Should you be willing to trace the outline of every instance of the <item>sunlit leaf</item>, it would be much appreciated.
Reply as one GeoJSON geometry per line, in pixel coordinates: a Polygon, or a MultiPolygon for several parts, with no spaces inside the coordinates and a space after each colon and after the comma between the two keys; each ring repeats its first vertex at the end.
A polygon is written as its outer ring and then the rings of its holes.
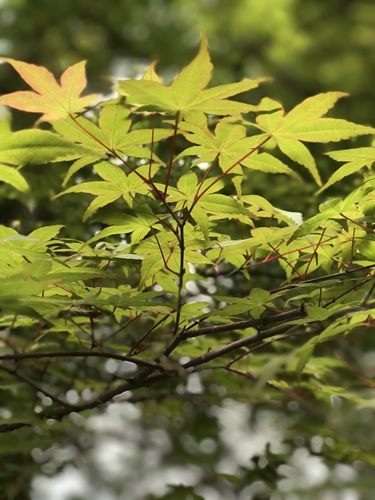
{"type": "Polygon", "coordinates": [[[206,37],[203,35],[198,55],[189,65],[180,72],[170,87],[163,86],[153,67],[146,72],[146,76],[141,80],[124,80],[119,82],[118,92],[126,97],[127,103],[138,105],[141,111],[157,111],[171,114],[195,111],[220,115],[233,115],[254,111],[256,107],[249,104],[231,101],[225,98],[256,88],[265,79],[253,80],[245,80],[236,84],[225,85],[209,89],[205,89],[211,78],[212,66],[207,48],[206,37]]]}
{"type": "Polygon", "coordinates": [[[0,103],[24,111],[39,113],[44,114],[38,121],[47,121],[52,122],[82,111],[94,101],[98,96],[93,94],[83,97],[79,97],[86,87],[85,62],[78,63],[67,68],[61,77],[61,84],[59,85],[52,74],[49,71],[42,67],[22,62],[9,58],[2,58],[2,60],[9,63],[31,87],[35,91],[22,91],[16,92],[0,97],[0,103]]]}
{"type": "Polygon", "coordinates": [[[365,134],[374,134],[375,128],[359,125],[341,119],[321,118],[335,103],[338,99],[347,95],[342,92],[328,92],[308,98],[297,106],[284,116],[283,110],[278,110],[273,113],[259,115],[256,120],[261,129],[272,135],[281,151],[293,160],[307,168],[319,186],[321,182],[313,157],[300,141],[325,143],[338,141],[365,134]]]}
{"type": "Polygon", "coordinates": [[[321,192],[342,179],[356,172],[365,166],[370,168],[375,159],[375,147],[368,147],[366,148],[360,148],[338,151],[328,153],[326,154],[338,162],[346,162],[345,164],[335,171],[328,181],[318,192],[321,192]]]}

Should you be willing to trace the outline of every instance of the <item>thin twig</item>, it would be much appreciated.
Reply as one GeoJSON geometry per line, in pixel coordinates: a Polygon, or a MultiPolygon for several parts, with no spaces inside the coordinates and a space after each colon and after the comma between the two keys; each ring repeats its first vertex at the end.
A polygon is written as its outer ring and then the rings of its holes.
{"type": "Polygon", "coordinates": [[[14,369],[4,365],[0,365],[0,369],[16,377],[26,383],[32,387],[37,391],[43,394],[50,399],[56,403],[69,409],[73,411],[74,406],[66,403],[62,400],[58,398],[42,387],[36,382],[32,379],[23,373],[17,368],[14,369]]]}

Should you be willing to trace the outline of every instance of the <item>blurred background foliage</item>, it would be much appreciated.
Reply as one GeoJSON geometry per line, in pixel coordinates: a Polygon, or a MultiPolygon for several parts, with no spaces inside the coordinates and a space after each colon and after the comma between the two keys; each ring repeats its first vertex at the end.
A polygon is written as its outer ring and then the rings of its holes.
{"type": "MultiPolygon", "coordinates": [[[[152,60],[160,61],[158,68],[168,82],[196,54],[201,29],[206,30],[215,70],[212,85],[235,82],[244,78],[272,77],[274,81],[249,95],[255,103],[265,95],[281,101],[287,110],[311,95],[330,90],[350,92],[350,98],[340,101],[334,115],[359,123],[375,125],[372,104],[375,100],[375,5],[373,0],[106,0],[0,0],[0,54],[46,67],[58,76],[67,66],[87,58],[89,91],[108,93],[116,79],[138,77],[152,60]]],[[[319,424],[294,403],[272,418],[266,413],[247,413],[237,434],[225,434],[231,425],[219,419],[214,406],[227,394],[235,394],[238,380],[215,379],[205,390],[193,386],[186,389],[189,399],[169,401],[161,408],[155,401],[144,404],[139,414],[130,403],[126,416],[112,410],[110,431],[100,415],[88,421],[74,415],[59,428],[64,437],[60,442],[50,421],[39,429],[39,434],[26,429],[2,436],[0,443],[0,460],[8,465],[6,479],[14,478],[14,498],[29,498],[30,482],[37,469],[56,477],[68,463],[75,463],[87,480],[74,498],[131,498],[161,498],[151,486],[161,474],[160,462],[164,464],[165,481],[199,484],[199,489],[177,487],[164,499],[269,499],[280,476],[277,467],[288,462],[284,471],[289,483],[271,498],[284,498],[288,491],[296,491],[294,498],[318,498],[320,486],[333,495],[323,498],[373,498],[372,469],[360,463],[356,471],[345,465],[358,450],[332,444],[337,437],[333,432],[331,441],[319,441],[319,424]],[[318,463],[307,462],[311,470],[302,470],[301,450],[324,457],[326,472],[314,484],[310,472],[318,463]],[[264,444],[256,441],[264,414],[268,419],[268,434],[279,447],[277,455],[264,450],[264,444]],[[251,436],[256,445],[250,445],[242,455],[237,452],[245,436],[251,436]],[[108,473],[104,457],[116,464],[108,473]],[[359,478],[354,491],[344,485],[359,478]],[[49,427],[49,439],[41,438],[49,427]],[[147,477],[149,486],[140,487],[147,477]]],[[[51,204],[51,197],[59,191],[68,165],[26,167],[23,171],[31,187],[30,193],[20,194],[7,185],[0,185],[0,223],[18,226],[26,233],[39,225],[61,223],[66,224],[66,236],[83,239],[98,227],[80,224],[86,197],[63,197],[51,204]]],[[[318,203],[328,196],[349,192],[362,178],[359,173],[319,198],[314,197],[316,187],[303,171],[304,184],[282,176],[271,177],[253,171],[244,191],[263,195],[279,208],[301,211],[306,218],[316,212],[318,203]]],[[[356,440],[371,452],[371,411],[354,414],[333,400],[338,428],[356,428],[356,440]]],[[[9,65],[0,65],[0,95],[25,88],[19,77],[9,65]]],[[[336,166],[322,155],[324,148],[317,149],[318,163],[325,181],[336,166]]],[[[40,476],[34,483],[34,499],[52,498],[47,487],[40,476]]],[[[13,116],[13,129],[29,127],[33,122],[29,115],[16,112],[13,116]]],[[[239,406],[229,412],[234,427],[239,406]]],[[[71,471],[61,478],[67,484],[74,475],[71,471]]],[[[230,279],[220,286],[234,286],[230,279]]],[[[87,169],[81,175],[89,178],[91,172],[87,169]]],[[[0,416],[6,416],[6,400],[0,416]]],[[[55,488],[63,490],[60,481],[55,488]]]]}

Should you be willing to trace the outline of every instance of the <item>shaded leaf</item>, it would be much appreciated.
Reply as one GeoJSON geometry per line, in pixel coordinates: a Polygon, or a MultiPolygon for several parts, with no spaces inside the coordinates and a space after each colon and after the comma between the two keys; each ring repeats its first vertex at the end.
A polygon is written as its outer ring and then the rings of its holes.
{"type": "Polygon", "coordinates": [[[34,164],[40,164],[74,159],[90,153],[90,150],[82,146],[70,142],[49,131],[34,129],[22,130],[8,135],[0,141],[0,161],[17,165],[34,164]]]}
{"type": "Polygon", "coordinates": [[[29,187],[26,181],[22,175],[15,168],[5,165],[0,164],[0,181],[7,183],[11,185],[18,190],[24,192],[28,191],[29,187]]]}

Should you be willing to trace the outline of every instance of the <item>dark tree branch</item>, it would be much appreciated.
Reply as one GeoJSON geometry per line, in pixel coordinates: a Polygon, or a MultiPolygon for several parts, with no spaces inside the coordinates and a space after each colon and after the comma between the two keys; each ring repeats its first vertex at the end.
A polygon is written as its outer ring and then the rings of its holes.
{"type": "Polygon", "coordinates": [[[1,364],[0,369],[16,377],[32,387],[37,391],[38,391],[46,396],[56,403],[60,405],[65,407],[71,411],[74,411],[74,406],[66,403],[62,400],[58,398],[42,387],[39,384],[16,368],[15,369],[2,365],[1,364]]]}
{"type": "Polygon", "coordinates": [[[30,423],[18,422],[14,423],[6,424],[1,424],[0,427],[0,433],[2,433],[11,432],[19,429],[23,427],[30,427],[31,425],[30,423]]]}
{"type": "Polygon", "coordinates": [[[155,369],[163,370],[160,365],[129,356],[113,353],[93,351],[47,351],[43,352],[15,353],[0,355],[0,361],[9,360],[16,360],[49,358],[66,357],[96,357],[110,359],[115,359],[121,361],[127,361],[139,366],[155,369]]]}
{"type": "Polygon", "coordinates": [[[235,322],[223,325],[215,325],[182,332],[180,336],[181,340],[184,340],[192,337],[196,337],[207,334],[213,334],[245,329],[250,327],[259,328],[264,327],[271,324],[284,322],[292,319],[296,319],[306,317],[306,313],[303,303],[300,307],[288,312],[277,314],[273,316],[265,318],[244,320],[244,321],[235,322]]]}
{"type": "MultiPolygon", "coordinates": [[[[303,334],[317,335],[323,331],[325,327],[323,321],[308,322],[304,325],[287,324],[290,320],[308,317],[304,305],[300,307],[286,313],[277,314],[268,318],[256,320],[252,319],[233,323],[229,325],[220,325],[181,332],[171,343],[165,351],[165,356],[173,351],[182,340],[196,336],[237,330],[255,326],[259,327],[279,322],[283,323],[259,332],[250,336],[233,341],[227,345],[199,356],[182,365],[180,370],[174,367],[171,362],[171,369],[164,363],[159,363],[159,359],[152,363],[130,357],[110,353],[88,352],[82,351],[59,353],[27,353],[3,355],[0,359],[24,359],[28,357],[48,357],[89,356],[95,356],[129,361],[145,368],[134,378],[130,378],[115,387],[105,390],[90,401],[86,401],[72,407],[62,404],[52,409],[47,418],[60,419],[72,412],[79,412],[101,406],[111,401],[114,397],[127,391],[133,391],[140,388],[148,387],[169,378],[179,378],[181,370],[185,370],[189,372],[198,371],[208,368],[207,364],[215,359],[223,357],[240,349],[258,343],[257,349],[262,346],[264,340],[274,337],[273,341],[303,334]]],[[[363,306],[348,307],[329,316],[331,320],[338,319],[359,311],[367,310],[363,306]]],[[[222,369],[227,369],[231,366],[226,364],[222,369]]]]}

